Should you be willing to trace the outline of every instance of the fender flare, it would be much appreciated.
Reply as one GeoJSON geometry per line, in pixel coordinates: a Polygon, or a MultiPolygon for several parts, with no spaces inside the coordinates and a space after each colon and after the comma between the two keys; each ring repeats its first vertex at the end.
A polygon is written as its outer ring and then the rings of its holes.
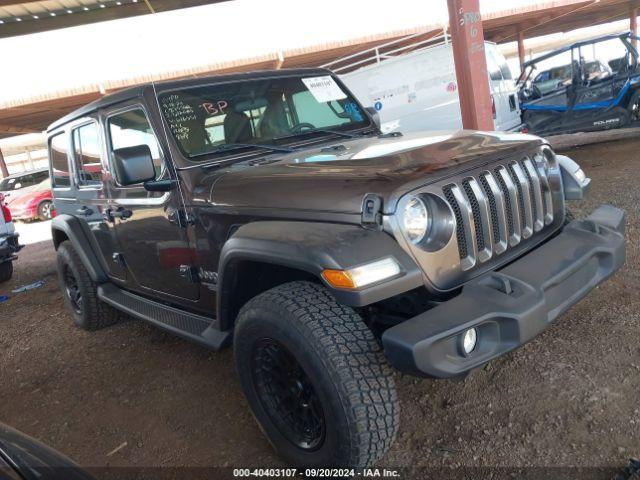
{"type": "Polygon", "coordinates": [[[334,296],[339,303],[354,307],[365,306],[423,286],[424,282],[421,270],[414,261],[400,246],[392,236],[384,232],[368,230],[354,225],[290,221],[257,221],[242,226],[227,240],[222,249],[218,266],[218,289],[217,315],[222,325],[229,325],[235,320],[229,318],[229,307],[234,287],[230,278],[236,262],[246,260],[282,266],[307,272],[319,278],[334,296]],[[322,280],[321,274],[324,269],[346,269],[389,257],[393,257],[401,267],[403,274],[393,279],[358,290],[346,290],[333,288],[322,280]]]}
{"type": "Polygon", "coordinates": [[[61,242],[56,239],[60,237],[56,232],[61,232],[72,244],[93,281],[97,283],[104,283],[108,281],[106,265],[103,264],[102,257],[98,254],[99,248],[90,232],[86,223],[73,216],[66,214],[62,214],[53,218],[51,225],[53,239],[56,250],[61,242]]]}

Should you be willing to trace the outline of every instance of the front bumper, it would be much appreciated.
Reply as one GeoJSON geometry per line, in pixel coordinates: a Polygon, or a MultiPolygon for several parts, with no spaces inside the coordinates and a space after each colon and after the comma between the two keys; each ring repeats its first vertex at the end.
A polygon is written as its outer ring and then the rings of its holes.
{"type": "Polygon", "coordinates": [[[624,211],[605,205],[597,209],[585,220],[576,220],[567,225],[560,234],[497,272],[489,272],[466,284],[458,296],[426,312],[389,329],[381,337],[388,360],[396,368],[410,374],[441,378],[458,376],[526,343],[544,330],[549,324],[622,266],[625,259],[624,226],[625,222],[624,211]],[[461,334],[472,326],[477,329],[477,346],[467,357],[460,348],[461,334]]]}
{"type": "Polygon", "coordinates": [[[0,263],[16,259],[17,258],[15,255],[23,246],[18,243],[19,233],[12,233],[6,235],[0,236],[0,263]]]}

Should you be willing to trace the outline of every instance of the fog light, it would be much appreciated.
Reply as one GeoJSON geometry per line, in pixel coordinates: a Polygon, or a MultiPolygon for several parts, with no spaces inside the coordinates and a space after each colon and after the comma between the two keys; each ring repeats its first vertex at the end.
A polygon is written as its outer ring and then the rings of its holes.
{"type": "Polygon", "coordinates": [[[477,328],[472,328],[465,331],[462,338],[462,348],[465,355],[472,353],[476,346],[477,342],[477,328]]]}

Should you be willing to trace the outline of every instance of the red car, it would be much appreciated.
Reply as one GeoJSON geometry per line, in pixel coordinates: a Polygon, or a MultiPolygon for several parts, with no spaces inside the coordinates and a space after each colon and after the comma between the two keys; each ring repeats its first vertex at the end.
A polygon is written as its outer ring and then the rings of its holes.
{"type": "Polygon", "coordinates": [[[55,212],[52,195],[50,178],[35,186],[23,190],[25,191],[8,198],[8,206],[15,220],[29,221],[38,219],[41,220],[49,220],[55,216],[55,212]]]}

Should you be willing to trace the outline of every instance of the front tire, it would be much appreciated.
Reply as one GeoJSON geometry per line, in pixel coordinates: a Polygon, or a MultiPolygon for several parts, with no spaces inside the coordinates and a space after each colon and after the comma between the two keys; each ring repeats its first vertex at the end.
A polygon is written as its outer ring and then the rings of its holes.
{"type": "Polygon", "coordinates": [[[324,287],[308,282],[291,282],[267,291],[248,302],[239,313],[234,334],[234,356],[242,387],[259,425],[280,456],[292,465],[304,467],[363,467],[371,465],[383,456],[394,441],[399,423],[399,408],[394,382],[380,346],[369,329],[355,311],[337,303],[324,287]]]}
{"type": "Polygon", "coordinates": [[[13,272],[13,266],[12,261],[7,261],[0,264],[0,283],[10,280],[12,276],[13,272]]]}
{"type": "Polygon", "coordinates": [[[97,294],[97,284],[93,282],[76,251],[69,241],[65,241],[60,244],[57,253],[57,262],[58,280],[65,304],[70,312],[76,325],[85,330],[94,331],[116,323],[122,314],[117,310],[101,301],[97,294]]]}

